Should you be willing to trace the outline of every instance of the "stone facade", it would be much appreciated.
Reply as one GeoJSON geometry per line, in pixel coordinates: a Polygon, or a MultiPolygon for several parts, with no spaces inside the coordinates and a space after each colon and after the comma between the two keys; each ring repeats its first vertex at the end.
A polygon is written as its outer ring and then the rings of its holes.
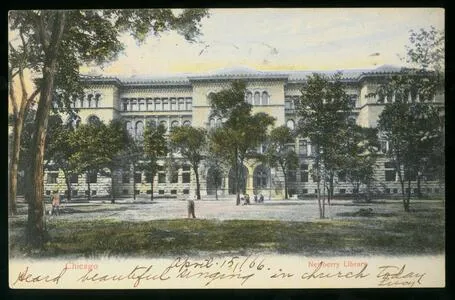
{"type": "MultiPolygon", "coordinates": [[[[253,105],[253,112],[266,112],[276,119],[275,126],[286,125],[293,129],[297,122],[293,100],[300,95],[300,90],[305,80],[312,72],[305,71],[273,72],[263,72],[245,68],[223,69],[217,72],[169,77],[134,77],[126,78],[90,76],[85,79],[91,84],[86,91],[86,98],[75,100],[74,107],[79,109],[80,121],[84,123],[93,115],[106,122],[114,118],[124,119],[131,135],[141,135],[148,122],[162,123],[169,129],[175,126],[186,125],[209,128],[218,124],[222,120],[211,120],[208,96],[213,92],[217,92],[229,86],[232,79],[244,79],[247,84],[247,100],[253,105]]],[[[347,93],[351,96],[353,108],[352,115],[360,126],[375,127],[379,116],[384,107],[384,103],[394,99],[381,100],[367,96],[377,88],[377,77],[399,72],[399,68],[384,66],[371,70],[344,70],[342,79],[347,93]]],[[[255,192],[281,199],[284,195],[284,175],[280,170],[265,168],[255,161],[245,161],[245,191],[251,195],[255,192]]],[[[312,148],[308,141],[297,138],[294,147],[300,161],[298,169],[290,175],[288,185],[291,196],[316,194],[316,183],[311,179],[312,155],[312,148]]],[[[154,180],[154,195],[182,195],[193,194],[196,188],[195,174],[183,161],[174,176],[163,170],[154,180]]],[[[126,196],[131,197],[134,193],[145,196],[150,193],[150,185],[143,174],[129,170],[117,170],[113,177],[116,197],[126,196]]],[[[201,196],[214,195],[215,191],[220,195],[227,195],[231,192],[233,183],[229,175],[229,170],[223,170],[224,178],[216,184],[211,177],[211,170],[203,163],[200,170],[201,196]]],[[[401,190],[397,176],[393,181],[390,175],[386,176],[388,167],[386,156],[377,160],[376,178],[374,190],[380,193],[399,194],[401,190]]],[[[65,192],[66,186],[62,172],[48,171],[46,175],[55,177],[45,181],[45,190],[48,194],[54,191],[65,192]]],[[[105,196],[110,194],[111,185],[110,178],[99,175],[90,186],[93,196],[105,196]]],[[[422,182],[423,191],[430,194],[444,192],[444,184],[430,179],[422,182]]],[[[335,178],[335,194],[348,194],[353,192],[353,187],[341,178],[335,178]]],[[[78,195],[86,194],[88,189],[85,176],[79,176],[77,183],[72,183],[72,191],[77,190],[78,195]]],[[[434,105],[444,107],[444,95],[438,95],[433,99],[434,105]]],[[[330,74],[334,72],[320,72],[330,74]]]]}

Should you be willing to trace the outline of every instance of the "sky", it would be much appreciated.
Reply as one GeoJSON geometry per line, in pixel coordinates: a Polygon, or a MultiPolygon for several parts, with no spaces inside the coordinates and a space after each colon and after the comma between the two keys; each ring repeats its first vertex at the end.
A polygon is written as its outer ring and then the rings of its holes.
{"type": "Polygon", "coordinates": [[[197,43],[190,43],[175,32],[164,33],[158,38],[152,35],[145,44],[139,45],[127,34],[120,39],[125,43],[125,50],[116,61],[102,67],[96,66],[85,66],[80,69],[84,73],[130,76],[139,75],[165,75],[179,73],[198,73],[211,71],[222,68],[245,67],[261,70],[318,70],[371,69],[385,64],[404,65],[398,55],[404,56],[409,37],[409,31],[432,26],[440,30],[444,30],[444,10],[439,8],[337,8],[315,9],[301,8],[275,9],[211,9],[209,18],[204,19],[201,24],[201,35],[197,43]]]}

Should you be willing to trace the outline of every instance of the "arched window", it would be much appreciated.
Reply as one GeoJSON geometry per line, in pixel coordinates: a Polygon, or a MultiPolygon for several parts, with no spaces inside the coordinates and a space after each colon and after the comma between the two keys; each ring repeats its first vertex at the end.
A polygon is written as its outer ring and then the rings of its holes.
{"type": "Polygon", "coordinates": [[[161,102],[159,98],[157,99],[155,99],[155,111],[159,111],[163,110],[161,108],[161,102]]]}
{"type": "Polygon", "coordinates": [[[127,132],[128,132],[130,136],[134,136],[134,132],[132,127],[132,123],[129,121],[128,120],[125,124],[127,132]]]}
{"type": "Polygon", "coordinates": [[[90,93],[87,97],[87,105],[90,109],[92,106],[92,101],[93,95],[91,94],[90,93]]]}
{"type": "Polygon", "coordinates": [[[255,92],[254,97],[254,105],[260,105],[260,94],[259,92],[255,92]]]}
{"type": "Polygon", "coordinates": [[[74,129],[78,127],[80,123],[80,117],[76,115],[72,115],[74,116],[69,116],[67,119],[66,125],[74,129]]]}
{"type": "Polygon", "coordinates": [[[92,115],[90,115],[87,119],[87,123],[91,125],[97,125],[101,124],[101,121],[98,116],[92,115]]]}
{"type": "Polygon", "coordinates": [[[183,122],[183,126],[191,126],[191,121],[188,120],[183,122]]]}
{"type": "Polygon", "coordinates": [[[268,93],[264,91],[262,94],[262,105],[268,105],[269,98],[268,93]]]}
{"type": "Polygon", "coordinates": [[[173,122],[172,120],[171,127],[172,128],[180,126],[179,125],[179,121],[175,120],[173,122]]]}
{"type": "Polygon", "coordinates": [[[95,96],[95,107],[98,108],[99,106],[99,104],[101,96],[98,92],[95,96]]]}
{"type": "Polygon", "coordinates": [[[214,126],[218,127],[221,127],[222,123],[222,121],[219,117],[217,120],[216,118],[216,125],[214,126]]]}
{"type": "Polygon", "coordinates": [[[136,111],[137,109],[137,101],[136,99],[132,99],[131,102],[131,109],[132,111],[136,111]]]}
{"type": "Polygon", "coordinates": [[[150,120],[147,122],[147,126],[152,127],[156,127],[156,122],[154,120],[150,120]]]}
{"type": "Polygon", "coordinates": [[[252,105],[253,103],[252,104],[252,99],[253,97],[252,92],[248,91],[246,95],[246,99],[247,103],[252,105]]]}
{"type": "Polygon", "coordinates": [[[84,106],[84,98],[83,96],[80,100],[80,106],[78,107],[83,108],[84,106]]]}
{"type": "Polygon", "coordinates": [[[140,137],[139,138],[143,137],[143,134],[144,126],[142,121],[138,121],[137,123],[136,121],[136,127],[135,129],[136,137],[140,137]]]}
{"type": "Polygon", "coordinates": [[[161,125],[167,130],[168,129],[168,125],[166,121],[162,120],[164,121],[160,121],[160,125],[161,125]]]}
{"type": "Polygon", "coordinates": [[[260,165],[256,167],[254,171],[254,187],[257,188],[266,188],[268,185],[268,177],[269,169],[264,167],[263,165],[260,165]]]}
{"type": "Polygon", "coordinates": [[[294,130],[295,128],[295,124],[294,120],[290,119],[286,122],[286,125],[289,129],[294,130]]]}
{"type": "Polygon", "coordinates": [[[214,128],[215,126],[215,119],[214,118],[210,118],[209,120],[209,124],[210,128],[214,128]]]}

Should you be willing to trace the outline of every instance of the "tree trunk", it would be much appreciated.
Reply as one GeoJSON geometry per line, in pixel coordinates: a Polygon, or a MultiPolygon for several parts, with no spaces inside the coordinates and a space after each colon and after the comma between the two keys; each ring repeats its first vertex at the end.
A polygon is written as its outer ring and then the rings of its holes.
{"type": "Polygon", "coordinates": [[[91,194],[90,179],[90,172],[89,170],[86,174],[86,180],[88,191],[88,197],[87,195],[89,202],[91,199],[91,194]]]}
{"type": "Polygon", "coordinates": [[[417,195],[418,199],[421,199],[422,198],[421,187],[421,177],[420,172],[418,172],[417,177],[417,195]]]}
{"type": "Polygon", "coordinates": [[[322,205],[322,218],[325,218],[325,196],[326,182],[325,177],[324,175],[323,186],[323,190],[322,205]]]}
{"type": "Polygon", "coordinates": [[[199,180],[198,167],[197,165],[193,165],[193,170],[195,174],[196,178],[196,195],[198,200],[202,199],[201,198],[200,193],[200,184],[199,180]]]}
{"type": "Polygon", "coordinates": [[[151,186],[151,199],[149,200],[153,201],[154,200],[153,196],[154,180],[155,175],[153,173],[149,176],[151,176],[151,184],[150,182],[151,186]]]}
{"type": "Polygon", "coordinates": [[[285,200],[288,199],[288,194],[287,179],[287,172],[284,171],[284,170],[283,168],[284,177],[284,182],[285,196],[285,200]]]}
{"type": "MultiPolygon", "coordinates": [[[[31,165],[31,185],[29,193],[27,193],[29,207],[27,227],[27,243],[34,248],[42,248],[44,241],[44,224],[43,219],[44,207],[43,203],[44,181],[44,173],[43,166],[46,135],[48,120],[54,86],[54,78],[57,65],[58,50],[65,26],[66,12],[62,11],[55,11],[56,16],[52,28],[52,32],[50,40],[46,40],[46,37],[41,37],[41,43],[45,48],[45,55],[42,78],[40,97],[36,114],[36,119],[35,133],[32,142],[31,151],[36,154],[32,156],[31,165]]],[[[46,30],[46,28],[41,29],[46,30]]]]}
{"type": "Polygon", "coordinates": [[[410,205],[411,189],[411,180],[409,175],[408,182],[408,189],[406,202],[405,207],[405,211],[408,212],[410,211],[410,205]]]}
{"type": "Polygon", "coordinates": [[[328,204],[330,207],[331,203],[331,200],[333,197],[334,183],[333,185],[334,175],[332,171],[329,178],[329,182],[328,199],[328,204]]]}
{"type": "Polygon", "coordinates": [[[72,192],[71,188],[71,184],[68,172],[67,171],[63,171],[65,177],[65,181],[67,188],[68,193],[67,194],[67,202],[71,202],[71,192],[72,192]]]}
{"type": "Polygon", "coordinates": [[[135,177],[136,179],[135,172],[135,166],[134,162],[132,166],[133,172],[133,200],[136,200],[136,182],[135,177]]]}
{"type": "Polygon", "coordinates": [[[13,140],[11,152],[9,174],[9,215],[15,215],[17,212],[16,200],[17,194],[17,183],[18,167],[20,152],[20,145],[24,119],[24,115],[20,110],[15,119],[13,130],[13,140]]]}
{"type": "Polygon", "coordinates": [[[236,148],[235,155],[235,161],[234,165],[235,177],[235,185],[234,189],[236,194],[236,205],[239,205],[240,203],[239,183],[239,173],[238,168],[239,170],[238,163],[238,151],[236,148]]]}
{"type": "Polygon", "coordinates": [[[115,202],[115,198],[114,181],[114,170],[112,169],[110,169],[111,185],[111,203],[114,204],[115,202]]]}

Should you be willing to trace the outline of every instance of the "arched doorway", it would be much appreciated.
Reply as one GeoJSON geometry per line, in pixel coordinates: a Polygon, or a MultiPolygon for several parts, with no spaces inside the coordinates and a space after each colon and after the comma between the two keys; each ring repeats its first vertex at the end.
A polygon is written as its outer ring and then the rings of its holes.
{"type": "Polygon", "coordinates": [[[220,190],[222,187],[222,182],[223,174],[221,170],[221,169],[214,167],[210,167],[207,172],[207,183],[206,181],[207,189],[207,195],[215,195],[219,189],[220,190]]]}
{"type": "MultiPolygon", "coordinates": [[[[236,194],[236,188],[237,186],[235,178],[235,171],[232,167],[229,173],[228,184],[229,194],[236,194]]],[[[246,190],[248,175],[248,170],[243,164],[242,172],[240,172],[240,181],[239,179],[240,184],[239,188],[240,192],[244,192],[246,190]]]]}

